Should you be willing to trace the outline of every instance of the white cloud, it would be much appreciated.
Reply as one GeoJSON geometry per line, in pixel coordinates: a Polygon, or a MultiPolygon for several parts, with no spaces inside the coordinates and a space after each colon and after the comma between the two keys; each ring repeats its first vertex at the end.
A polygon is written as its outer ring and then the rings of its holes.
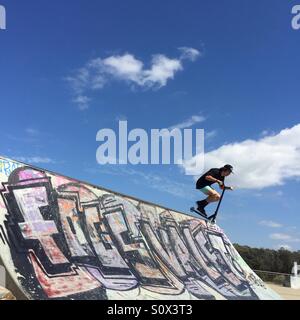
{"type": "Polygon", "coordinates": [[[31,136],[36,136],[40,133],[39,132],[37,129],[31,128],[30,127],[25,129],[26,134],[30,135],[31,136]]]}
{"type": "Polygon", "coordinates": [[[205,121],[206,119],[205,117],[197,115],[193,115],[188,119],[182,122],[172,126],[168,128],[168,130],[172,130],[176,128],[181,129],[188,128],[193,126],[198,123],[205,121]]]}
{"type": "Polygon", "coordinates": [[[275,250],[276,248],[278,250],[283,248],[284,249],[289,251],[293,251],[292,247],[289,245],[285,244],[282,244],[275,246],[275,250]]]}
{"type": "Polygon", "coordinates": [[[73,91],[78,95],[81,95],[82,93],[89,84],[90,82],[90,74],[89,67],[87,66],[79,69],[78,69],[74,75],[66,77],[65,80],[70,83],[71,86],[73,91]]]}
{"type": "Polygon", "coordinates": [[[122,55],[113,55],[103,59],[100,57],[90,60],[85,66],[77,70],[74,74],[64,78],[70,85],[75,96],[73,100],[78,105],[80,110],[88,109],[90,99],[87,95],[89,91],[93,91],[102,89],[108,83],[115,80],[124,81],[130,85],[141,87],[147,89],[156,88],[160,88],[166,85],[168,81],[174,79],[176,72],[183,70],[183,60],[195,61],[200,54],[199,51],[193,48],[183,47],[179,49],[182,55],[178,58],[170,58],[162,54],[156,54],[152,56],[150,68],[145,68],[143,62],[130,53],[126,53],[122,55]]]}
{"type": "Polygon", "coordinates": [[[189,185],[184,183],[174,181],[174,179],[170,179],[166,176],[159,175],[151,172],[147,173],[124,166],[110,166],[102,167],[98,169],[90,168],[86,168],[85,171],[93,174],[98,173],[105,173],[110,175],[127,176],[127,179],[132,176],[132,183],[146,185],[151,188],[162,192],[170,194],[174,196],[183,198],[193,200],[193,196],[189,190],[189,185]]]}
{"type": "Polygon", "coordinates": [[[267,130],[263,130],[260,134],[261,137],[270,136],[275,135],[275,132],[273,131],[267,130]]]}
{"type": "Polygon", "coordinates": [[[280,233],[273,233],[268,236],[273,240],[285,240],[287,242],[300,242],[300,239],[298,238],[296,238],[288,234],[280,233]]]}
{"type": "Polygon", "coordinates": [[[260,225],[273,228],[279,228],[283,226],[282,224],[269,220],[263,220],[259,222],[259,226],[260,225]]]}
{"type": "Polygon", "coordinates": [[[110,73],[113,77],[130,81],[140,85],[142,84],[143,64],[140,60],[136,59],[132,54],[126,54],[122,56],[112,56],[102,60],[103,67],[99,61],[98,67],[102,68],[104,72],[110,73]]]}
{"type": "Polygon", "coordinates": [[[270,233],[270,238],[274,240],[290,240],[291,238],[291,236],[287,234],[279,233],[272,233],[271,235],[270,233]]]}
{"type": "Polygon", "coordinates": [[[199,53],[201,52],[196,49],[188,47],[179,47],[181,48],[177,48],[183,53],[181,55],[181,59],[187,59],[193,61],[195,61],[201,54],[199,53]]]}
{"type": "Polygon", "coordinates": [[[208,139],[212,139],[217,136],[217,132],[218,134],[217,130],[211,130],[213,131],[209,131],[205,133],[205,138],[208,139]]]}
{"type": "Polygon", "coordinates": [[[174,78],[176,72],[183,70],[183,67],[180,60],[176,59],[170,59],[163,55],[159,54],[154,56],[152,60],[152,65],[151,69],[143,71],[142,78],[139,84],[145,86],[149,88],[154,87],[158,87],[158,88],[162,87],[166,85],[168,80],[174,78]]]}
{"type": "Polygon", "coordinates": [[[78,95],[77,97],[73,99],[73,102],[77,104],[79,109],[80,110],[84,110],[88,109],[89,105],[89,103],[91,99],[86,96],[78,95]]]}
{"type": "MultiPolygon", "coordinates": [[[[258,140],[247,140],[224,145],[219,148],[205,154],[205,168],[216,167],[220,167],[226,163],[233,164],[235,174],[229,178],[232,184],[239,188],[252,189],[261,189],[267,187],[282,185],[289,179],[299,179],[300,175],[300,123],[293,127],[285,129],[275,135],[265,137],[258,140]]],[[[189,168],[189,163],[183,164],[190,172],[193,168],[189,168]]],[[[197,160],[197,156],[195,156],[193,161],[197,160]]]]}
{"type": "Polygon", "coordinates": [[[52,159],[47,157],[33,156],[35,157],[25,157],[21,156],[19,157],[12,157],[12,158],[17,160],[21,162],[29,163],[29,164],[50,163],[54,163],[56,162],[52,159]]]}
{"type": "Polygon", "coordinates": [[[40,140],[41,136],[41,132],[38,130],[32,127],[27,127],[29,128],[25,128],[23,133],[19,136],[12,134],[8,134],[10,133],[5,134],[8,139],[25,143],[32,143],[30,144],[36,143],[40,140]]]}

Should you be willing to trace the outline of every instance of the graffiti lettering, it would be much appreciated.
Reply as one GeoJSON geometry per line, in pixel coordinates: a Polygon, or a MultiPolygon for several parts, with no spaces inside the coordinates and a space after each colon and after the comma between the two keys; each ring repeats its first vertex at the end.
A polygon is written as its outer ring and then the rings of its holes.
{"type": "Polygon", "coordinates": [[[13,171],[20,166],[18,163],[0,159],[0,173],[2,173],[6,175],[8,177],[11,173],[13,171]]]}
{"type": "MultiPolygon", "coordinates": [[[[5,232],[6,240],[0,242],[0,246],[8,246],[16,272],[23,276],[17,278],[30,298],[41,299],[80,299],[84,298],[97,299],[134,299],[138,298],[175,299],[258,299],[260,290],[265,290],[255,275],[244,269],[233,247],[218,227],[210,228],[201,220],[113,194],[109,194],[100,189],[42,171],[16,165],[6,181],[2,181],[0,217],[5,217],[2,228],[5,232]]],[[[7,165],[0,168],[8,173],[13,169],[7,165]]]]}

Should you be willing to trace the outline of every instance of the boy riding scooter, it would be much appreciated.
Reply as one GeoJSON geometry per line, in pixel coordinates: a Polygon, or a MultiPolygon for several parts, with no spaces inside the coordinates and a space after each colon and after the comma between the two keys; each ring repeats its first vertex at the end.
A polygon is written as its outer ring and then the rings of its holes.
{"type": "MultiPolygon", "coordinates": [[[[218,192],[211,187],[211,184],[218,183],[220,187],[224,192],[225,184],[224,186],[225,177],[229,176],[233,171],[233,167],[227,163],[226,165],[220,168],[213,168],[208,171],[200,177],[197,181],[196,185],[196,189],[197,189],[204,193],[208,197],[205,199],[197,202],[197,209],[204,217],[208,217],[206,213],[205,208],[209,203],[220,201],[221,196],[218,192]]],[[[231,187],[225,188],[228,189],[233,190],[231,187]]]]}

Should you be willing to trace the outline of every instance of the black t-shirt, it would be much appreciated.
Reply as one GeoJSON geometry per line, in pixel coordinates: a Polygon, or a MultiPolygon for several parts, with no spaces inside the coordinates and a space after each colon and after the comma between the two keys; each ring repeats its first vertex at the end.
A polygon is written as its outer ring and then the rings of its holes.
{"type": "Polygon", "coordinates": [[[211,186],[211,185],[216,182],[206,180],[205,177],[209,175],[223,182],[224,182],[225,177],[223,176],[221,176],[221,170],[217,168],[212,168],[204,174],[197,180],[196,185],[196,189],[201,189],[207,186],[211,186]]]}

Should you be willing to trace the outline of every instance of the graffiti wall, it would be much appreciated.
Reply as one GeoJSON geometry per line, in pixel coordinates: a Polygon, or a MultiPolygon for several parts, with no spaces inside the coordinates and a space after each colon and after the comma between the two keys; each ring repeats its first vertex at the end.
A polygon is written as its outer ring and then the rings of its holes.
{"type": "Polygon", "coordinates": [[[0,158],[0,255],[8,271],[29,299],[216,299],[268,299],[279,298],[275,293],[268,289],[243,261],[220,228],[216,226],[207,226],[205,222],[196,218],[106,191],[84,183],[27,166],[11,160],[0,158]]]}

